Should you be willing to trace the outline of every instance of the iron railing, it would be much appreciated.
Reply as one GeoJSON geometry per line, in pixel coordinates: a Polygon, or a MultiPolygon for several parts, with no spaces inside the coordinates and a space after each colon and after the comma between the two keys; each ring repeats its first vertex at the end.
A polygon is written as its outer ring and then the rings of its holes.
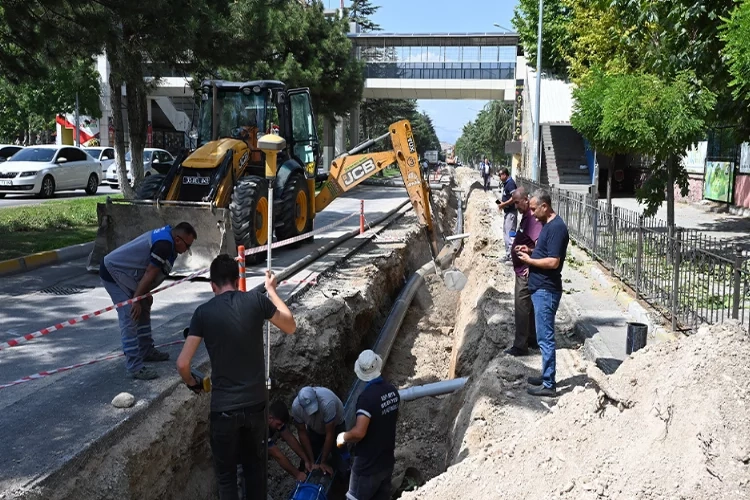
{"type": "Polygon", "coordinates": [[[694,331],[702,324],[718,323],[730,318],[738,319],[750,329],[750,259],[744,255],[741,247],[731,242],[708,236],[697,230],[677,227],[671,232],[665,221],[655,218],[646,218],[633,211],[607,204],[606,200],[594,200],[592,195],[543,186],[526,179],[518,180],[529,192],[541,187],[550,193],[555,210],[567,224],[571,239],[607,268],[619,279],[633,289],[637,297],[658,310],[671,321],[673,330],[694,331]]]}

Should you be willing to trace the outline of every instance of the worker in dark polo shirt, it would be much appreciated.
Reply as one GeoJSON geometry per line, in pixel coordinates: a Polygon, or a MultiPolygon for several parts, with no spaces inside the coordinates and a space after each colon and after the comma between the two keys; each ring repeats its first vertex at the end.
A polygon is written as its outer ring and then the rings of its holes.
{"type": "Polygon", "coordinates": [[[346,495],[347,500],[389,500],[391,496],[391,483],[395,461],[396,430],[400,400],[398,389],[381,377],[382,359],[371,350],[364,350],[355,362],[355,372],[358,378],[367,384],[357,401],[356,410],[356,422],[351,431],[340,433],[337,438],[337,446],[342,447],[347,443],[356,443],[354,460],[350,477],[349,490],[346,495]]]}
{"type": "Polygon", "coordinates": [[[534,308],[537,340],[542,354],[542,377],[531,377],[527,380],[531,386],[527,392],[532,395],[541,396],[556,396],[556,364],[555,317],[563,292],[561,276],[569,242],[568,228],[562,219],[553,209],[550,194],[540,189],[533,193],[529,206],[535,217],[544,225],[533,250],[526,245],[520,245],[516,247],[520,259],[529,266],[528,286],[534,308]]]}
{"type": "Polygon", "coordinates": [[[283,332],[289,334],[295,332],[296,324],[291,312],[276,292],[277,282],[274,275],[266,271],[265,286],[268,297],[256,291],[244,292],[238,290],[239,272],[237,263],[230,255],[222,254],[215,258],[210,267],[211,288],[216,296],[197,308],[192,318],[184,346],[177,362],[177,368],[184,382],[195,392],[200,392],[200,386],[191,374],[190,363],[201,342],[205,341],[212,368],[212,384],[209,435],[220,500],[238,500],[237,465],[241,464],[247,485],[248,499],[267,500],[267,488],[266,437],[268,426],[264,355],[263,328],[267,319],[283,332]]]}
{"type": "MultiPolygon", "coordinates": [[[[512,254],[515,277],[515,336],[513,345],[503,352],[513,356],[528,356],[530,348],[537,348],[534,309],[528,285],[529,275],[529,266],[520,259],[519,253],[514,250],[512,254]]],[[[519,186],[514,192],[512,196],[516,206],[522,218],[514,240],[514,246],[519,246],[531,249],[535,247],[542,229],[542,224],[534,217],[525,188],[519,186]]]]}
{"type": "Polygon", "coordinates": [[[510,263],[512,259],[511,238],[511,232],[516,231],[517,223],[517,211],[515,203],[512,197],[517,188],[516,184],[507,168],[502,168],[500,172],[500,182],[502,190],[501,199],[496,201],[499,210],[502,210],[504,215],[503,232],[506,254],[503,262],[510,263]]]}

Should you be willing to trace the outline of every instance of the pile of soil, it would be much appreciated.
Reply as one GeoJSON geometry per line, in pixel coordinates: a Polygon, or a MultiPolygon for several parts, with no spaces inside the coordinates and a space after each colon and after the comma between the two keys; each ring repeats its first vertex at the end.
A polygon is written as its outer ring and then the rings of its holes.
{"type": "MultiPolygon", "coordinates": [[[[547,499],[551,497],[577,499],[750,499],[750,391],[746,382],[750,366],[750,337],[735,323],[706,327],[682,341],[650,345],[627,359],[611,377],[582,360],[576,347],[558,349],[558,389],[563,393],[557,401],[526,396],[525,376],[538,375],[540,357],[514,358],[501,353],[513,339],[512,275],[510,269],[497,263],[497,256],[504,254],[491,194],[474,191],[466,211],[466,231],[472,234],[456,265],[466,273],[470,281],[458,299],[450,375],[472,377],[467,388],[445,400],[452,418],[447,437],[447,462],[453,465],[415,492],[402,495],[404,499],[469,498],[547,499]]],[[[457,168],[458,184],[470,184],[476,174],[457,168]]]]}

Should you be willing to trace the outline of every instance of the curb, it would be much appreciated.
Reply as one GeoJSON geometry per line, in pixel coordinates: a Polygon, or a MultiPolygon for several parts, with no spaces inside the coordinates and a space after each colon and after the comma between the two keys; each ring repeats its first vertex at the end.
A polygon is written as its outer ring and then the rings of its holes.
{"type": "Polygon", "coordinates": [[[21,273],[36,269],[53,264],[73,260],[84,257],[90,254],[92,250],[94,242],[89,242],[70,246],[55,250],[41,252],[10,260],[0,261],[0,276],[7,276],[21,273]]]}

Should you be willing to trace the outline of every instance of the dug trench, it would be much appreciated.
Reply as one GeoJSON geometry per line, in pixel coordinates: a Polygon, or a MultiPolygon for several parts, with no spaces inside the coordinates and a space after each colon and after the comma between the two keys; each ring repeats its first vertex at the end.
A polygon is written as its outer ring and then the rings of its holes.
{"type": "MultiPolygon", "coordinates": [[[[318,279],[318,285],[297,296],[290,305],[297,321],[297,330],[292,336],[271,330],[271,376],[274,382],[271,398],[284,400],[289,406],[298,389],[306,385],[327,386],[344,398],[354,380],[353,365],[358,353],[373,344],[394,300],[410,275],[431,258],[429,247],[413,212],[408,212],[375,240],[318,279]]],[[[180,383],[176,383],[146,411],[129,420],[118,430],[69,461],[67,465],[18,497],[23,500],[124,499],[210,500],[217,497],[208,438],[208,395],[195,395],[180,383]]],[[[418,295],[405,321],[406,335],[398,340],[386,375],[402,386],[445,379],[450,352],[452,298],[435,293],[440,280],[428,279],[427,287],[418,295]]],[[[404,412],[401,427],[399,453],[403,458],[400,462],[419,467],[428,478],[443,469],[422,466],[424,456],[435,457],[434,464],[442,462],[440,445],[423,447],[417,451],[405,441],[411,432],[419,442],[434,440],[432,422],[440,400],[418,402],[404,412]]],[[[269,497],[277,500],[287,498],[294,488],[294,481],[273,462],[269,462],[269,497]]],[[[440,225],[449,231],[455,222],[455,202],[450,187],[434,192],[440,225]]]]}

